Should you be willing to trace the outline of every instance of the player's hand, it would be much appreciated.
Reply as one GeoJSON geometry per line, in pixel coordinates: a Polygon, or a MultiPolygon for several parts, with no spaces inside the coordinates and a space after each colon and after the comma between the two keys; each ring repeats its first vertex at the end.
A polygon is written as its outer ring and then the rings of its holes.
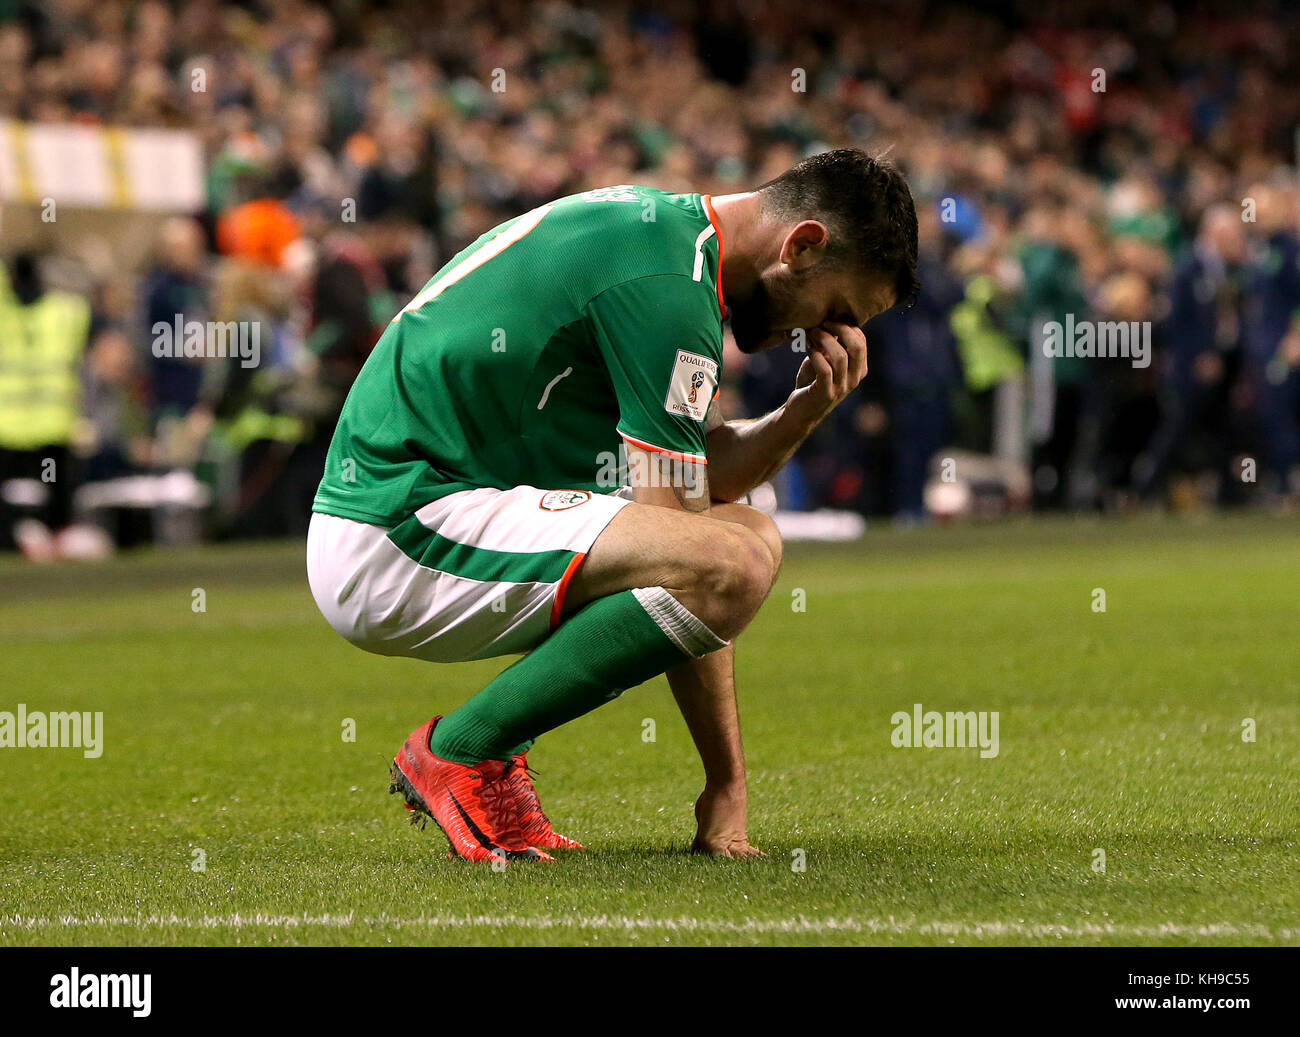
{"type": "Polygon", "coordinates": [[[726,857],[743,857],[766,856],[750,844],[746,836],[747,797],[744,785],[719,787],[707,786],[696,803],[697,834],[691,852],[726,857]]]}
{"type": "Polygon", "coordinates": [[[865,335],[861,328],[834,322],[807,330],[808,354],[797,373],[794,391],[786,405],[813,423],[820,422],[844,399],[855,390],[868,370],[867,345],[865,335]]]}

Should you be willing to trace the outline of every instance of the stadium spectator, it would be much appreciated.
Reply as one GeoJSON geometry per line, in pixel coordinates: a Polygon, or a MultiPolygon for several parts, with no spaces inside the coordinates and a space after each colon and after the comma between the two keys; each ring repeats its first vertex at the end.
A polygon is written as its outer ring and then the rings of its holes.
{"type": "Polygon", "coordinates": [[[1233,394],[1241,373],[1241,294],[1246,241],[1239,209],[1218,203],[1205,210],[1194,245],[1175,270],[1169,292],[1170,303],[1161,338],[1166,347],[1161,358],[1158,428],[1134,467],[1134,490],[1149,499],[1161,484],[1172,465],[1183,472],[1210,471],[1218,478],[1217,498],[1227,503],[1240,498],[1233,490],[1242,484],[1230,469],[1234,448],[1241,448],[1241,420],[1237,410],[1240,393],[1233,394]]]}
{"type": "Polygon", "coordinates": [[[949,316],[965,294],[962,282],[946,265],[938,213],[930,210],[918,215],[920,258],[918,269],[922,290],[914,307],[904,313],[888,310],[867,325],[872,354],[871,360],[882,374],[879,382],[885,386],[889,426],[890,482],[887,510],[901,520],[915,522],[925,519],[924,494],[931,458],[953,439],[953,398],[960,382],[960,368],[949,316]]]}
{"type": "Polygon", "coordinates": [[[18,549],[40,561],[66,552],[65,534],[73,527],[73,495],[78,483],[78,459],[72,449],[80,414],[80,370],[90,325],[90,308],[79,295],[46,288],[38,256],[27,252],[15,257],[7,274],[0,267],[0,550],[18,549]]]}
{"type": "Polygon", "coordinates": [[[1251,189],[1258,215],[1245,285],[1242,336],[1247,385],[1258,412],[1264,460],[1260,473],[1271,493],[1286,497],[1300,491],[1295,482],[1300,461],[1300,241],[1296,229],[1296,195],[1289,185],[1259,184],[1251,189]]]}
{"type": "MultiPolygon", "coordinates": [[[[176,216],[163,224],[159,239],[159,262],[146,276],[142,289],[144,304],[143,342],[151,345],[155,326],[173,327],[176,321],[205,323],[209,318],[208,289],[204,274],[206,254],[203,230],[196,220],[176,216]]],[[[168,427],[186,416],[197,403],[202,373],[202,359],[169,354],[157,355],[157,351],[148,348],[146,361],[152,431],[157,436],[167,439],[168,427]]]]}

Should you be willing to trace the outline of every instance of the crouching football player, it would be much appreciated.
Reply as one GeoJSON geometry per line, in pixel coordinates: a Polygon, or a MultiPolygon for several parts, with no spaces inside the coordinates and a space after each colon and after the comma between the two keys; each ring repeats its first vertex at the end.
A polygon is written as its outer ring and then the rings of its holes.
{"type": "Polygon", "coordinates": [[[418,725],[396,754],[391,777],[410,809],[432,817],[464,859],[551,859],[548,850],[581,846],[553,830],[530,778],[526,754],[539,736],[664,672],[701,757],[706,783],[696,805],[695,851],[732,857],[758,854],[747,838],[746,777],[734,691],[734,643],[768,595],[781,562],[781,540],[771,520],[736,500],[775,474],[822,419],[858,385],[868,369],[863,323],[916,295],[916,218],[908,186],[895,168],[854,149],[811,157],[753,192],[714,197],[621,185],[560,199],[504,223],[456,255],[394,318],[350,390],[314,504],[307,548],[309,584],[325,619],[345,638],[368,651],[445,663],[522,653],[462,707],[418,725]],[[716,406],[725,320],[743,353],[793,345],[807,352],[786,404],[756,421],[726,421],[716,406]],[[631,479],[610,478],[607,467],[623,445],[631,479]]]}

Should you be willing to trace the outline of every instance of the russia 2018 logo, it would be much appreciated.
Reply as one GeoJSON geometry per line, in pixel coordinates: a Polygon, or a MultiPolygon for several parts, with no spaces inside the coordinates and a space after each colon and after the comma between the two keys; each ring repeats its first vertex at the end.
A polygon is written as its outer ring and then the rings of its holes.
{"type": "Polygon", "coordinates": [[[540,510],[557,511],[566,510],[584,503],[591,498],[591,493],[587,491],[571,490],[553,490],[545,493],[539,503],[540,510]]]}
{"type": "Polygon", "coordinates": [[[718,362],[706,356],[679,349],[673,362],[664,406],[667,413],[702,423],[706,416],[713,387],[717,384],[720,367],[718,362]]]}

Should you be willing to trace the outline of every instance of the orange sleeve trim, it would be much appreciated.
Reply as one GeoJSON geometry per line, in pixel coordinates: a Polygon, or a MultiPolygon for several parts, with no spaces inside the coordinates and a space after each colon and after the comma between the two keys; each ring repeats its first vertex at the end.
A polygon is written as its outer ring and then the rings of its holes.
{"type": "Polygon", "coordinates": [[[719,307],[722,320],[730,319],[724,300],[722,282],[723,260],[723,240],[719,224],[712,204],[711,195],[701,195],[702,202],[714,230],[718,245],[718,267],[716,288],[719,307]]]}
{"type": "Polygon", "coordinates": [[[674,459],[703,464],[708,464],[706,456],[669,450],[634,438],[620,431],[619,435],[628,442],[642,449],[664,455],[674,459]]]}

